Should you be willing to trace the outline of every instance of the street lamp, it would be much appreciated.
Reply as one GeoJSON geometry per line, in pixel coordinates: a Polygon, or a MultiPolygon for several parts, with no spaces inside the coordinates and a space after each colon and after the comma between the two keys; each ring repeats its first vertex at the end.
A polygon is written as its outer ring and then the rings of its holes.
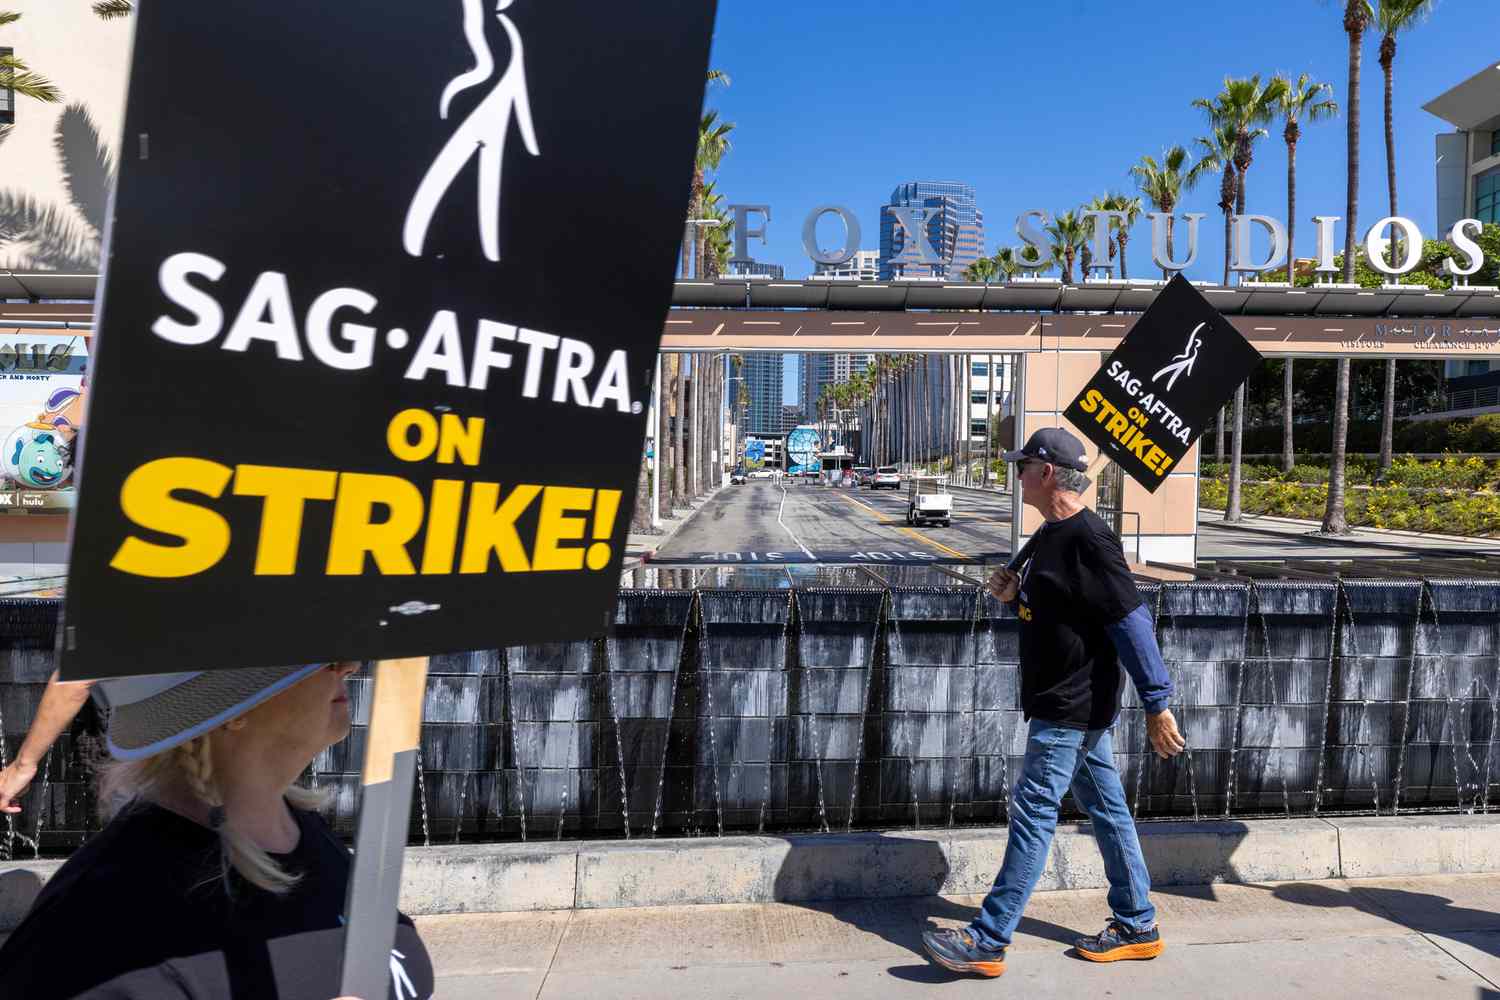
{"type": "Polygon", "coordinates": [[[724,220],[714,218],[686,219],[684,246],[685,250],[683,272],[682,278],[692,277],[697,278],[703,277],[697,274],[689,275],[687,261],[692,260],[696,261],[696,244],[694,227],[713,228],[724,225],[724,220]]]}
{"type": "MultiPolygon", "coordinates": [[[[723,437],[723,423],[725,415],[733,411],[730,401],[730,382],[747,382],[746,378],[742,376],[726,376],[724,384],[724,395],[721,401],[721,417],[720,436],[721,444],[723,437]]],[[[743,435],[744,428],[740,428],[743,435]]],[[[728,359],[726,355],[726,364],[728,359]]]]}

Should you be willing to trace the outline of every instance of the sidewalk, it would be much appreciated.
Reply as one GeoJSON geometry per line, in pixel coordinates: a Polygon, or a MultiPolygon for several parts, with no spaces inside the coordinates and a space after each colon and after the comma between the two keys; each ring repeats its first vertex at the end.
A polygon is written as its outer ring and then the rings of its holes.
{"type": "Polygon", "coordinates": [[[1073,936],[1101,929],[1108,913],[1103,890],[1055,892],[1034,895],[1007,959],[1008,973],[998,981],[956,977],[929,964],[920,950],[919,933],[925,927],[966,924],[982,897],[940,897],[840,903],[718,905],[425,917],[416,920],[439,973],[438,994],[445,1000],[548,1000],[701,997],[717,1000],[877,1000],[918,996],[1064,998],[1305,998],[1343,997],[1500,998],[1500,874],[1164,888],[1153,893],[1168,950],[1154,961],[1095,965],[1067,954],[1073,936]]]}
{"type": "Polygon", "coordinates": [[[691,502],[687,508],[674,508],[671,517],[663,518],[661,523],[662,534],[634,533],[629,534],[622,569],[627,570],[650,560],[655,551],[665,546],[682,526],[703,506],[727,486],[719,486],[691,502]]]}
{"type": "Polygon", "coordinates": [[[1395,529],[1354,527],[1348,535],[1335,538],[1308,537],[1321,527],[1321,521],[1245,513],[1238,524],[1223,523],[1223,511],[1200,508],[1198,512],[1199,559],[1245,557],[1278,558],[1290,557],[1321,558],[1387,554],[1394,555],[1409,554],[1416,551],[1470,556],[1500,554],[1500,538],[1427,533],[1395,529]],[[1288,548],[1274,556],[1263,550],[1266,538],[1280,538],[1288,548]]]}

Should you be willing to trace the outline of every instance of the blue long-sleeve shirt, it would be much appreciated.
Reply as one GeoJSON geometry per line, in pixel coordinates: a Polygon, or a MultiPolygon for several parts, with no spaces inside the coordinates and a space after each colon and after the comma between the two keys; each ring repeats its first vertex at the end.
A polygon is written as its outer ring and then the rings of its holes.
{"type": "Polygon", "coordinates": [[[1122,665],[1136,687],[1141,703],[1147,713],[1154,714],[1167,708],[1173,687],[1162,657],[1149,610],[1143,603],[1118,622],[1106,627],[1122,665]]]}

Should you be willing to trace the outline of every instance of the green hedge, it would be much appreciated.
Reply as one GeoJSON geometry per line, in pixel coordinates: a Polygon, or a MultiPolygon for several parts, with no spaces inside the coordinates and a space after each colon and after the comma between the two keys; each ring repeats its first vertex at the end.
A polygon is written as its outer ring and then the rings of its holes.
{"type": "MultiPolygon", "coordinates": [[[[1413,494],[1406,486],[1398,485],[1351,491],[1346,494],[1346,518],[1349,525],[1399,529],[1473,536],[1500,536],[1500,494],[1452,490],[1436,497],[1431,493],[1413,494]]],[[[1327,486],[1277,482],[1244,484],[1241,495],[1241,512],[1321,520],[1327,503],[1327,486]]],[[[1224,510],[1227,500],[1227,483],[1221,479],[1202,479],[1200,485],[1200,506],[1209,509],[1224,510]]]]}
{"type": "MultiPolygon", "coordinates": [[[[1379,474],[1378,460],[1361,457],[1349,458],[1346,463],[1346,483],[1350,485],[1366,485],[1378,482],[1384,485],[1401,485],[1409,488],[1432,489],[1500,490],[1500,461],[1468,457],[1452,456],[1439,460],[1420,460],[1408,455],[1395,457],[1392,466],[1383,477],[1379,474]]],[[[1324,464],[1295,464],[1290,472],[1283,473],[1279,465],[1259,462],[1241,464],[1242,482],[1262,481],[1312,484],[1327,483],[1330,469],[1324,464]]],[[[1201,473],[1204,478],[1226,479],[1229,467],[1209,461],[1202,464],[1201,473]]]]}

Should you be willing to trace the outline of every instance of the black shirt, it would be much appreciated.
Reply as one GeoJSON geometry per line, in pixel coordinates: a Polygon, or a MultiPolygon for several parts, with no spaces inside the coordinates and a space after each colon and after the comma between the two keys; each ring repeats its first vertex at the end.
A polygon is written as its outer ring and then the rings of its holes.
{"type": "MultiPolygon", "coordinates": [[[[342,920],[351,856],[318,815],[293,809],[302,836],[292,853],[273,856],[286,870],[302,874],[302,881],[284,897],[260,890],[232,875],[235,895],[231,898],[220,875],[218,835],[163,807],[142,803],[122,813],[72,855],[42,891],[23,922],[0,949],[0,999],[49,1000],[82,996],[94,1000],[327,1000],[338,996],[343,939],[342,920]]],[[[430,960],[409,918],[401,917],[393,950],[389,997],[398,1000],[430,1000],[435,985],[430,960]]]]}
{"type": "Polygon", "coordinates": [[[1020,624],[1021,704],[1025,716],[1080,729],[1103,729],[1111,725],[1120,707],[1121,673],[1115,649],[1106,630],[1143,604],[1124,558],[1121,543],[1105,522],[1091,510],[1084,509],[1066,519],[1045,524],[1028,544],[1030,559],[1021,568],[1021,583],[1016,605],[1020,624]]]}

